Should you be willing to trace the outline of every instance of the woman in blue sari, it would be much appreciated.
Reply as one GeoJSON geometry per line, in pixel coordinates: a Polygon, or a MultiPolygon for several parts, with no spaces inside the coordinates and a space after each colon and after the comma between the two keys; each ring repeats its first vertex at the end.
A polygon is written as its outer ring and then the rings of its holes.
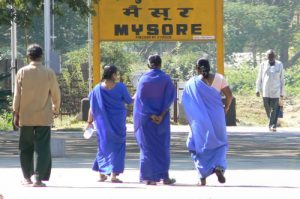
{"type": "Polygon", "coordinates": [[[104,182],[110,174],[110,182],[119,183],[123,182],[116,177],[124,171],[126,142],[126,121],[127,111],[124,103],[128,104],[132,103],[132,99],[125,85],[120,82],[115,82],[118,78],[117,69],[114,65],[108,65],[104,67],[103,76],[103,81],[95,87],[89,95],[90,108],[88,120],[88,127],[94,124],[97,131],[98,150],[96,158],[92,169],[100,173],[100,182],[104,182]]]}
{"type": "Polygon", "coordinates": [[[148,185],[154,185],[162,179],[164,184],[171,184],[175,183],[175,179],[169,178],[170,154],[170,118],[169,109],[175,98],[175,88],[169,75],[168,75],[161,70],[161,58],[157,55],[153,55],[148,57],[148,66],[151,70],[142,76],[138,84],[135,99],[133,112],[134,128],[136,139],[140,149],[140,181],[144,182],[148,185]]]}
{"type": "Polygon", "coordinates": [[[232,98],[232,93],[226,81],[222,75],[217,73],[215,74],[210,73],[210,65],[207,59],[199,59],[197,62],[196,69],[198,73],[198,76],[192,77],[186,84],[182,98],[182,103],[191,129],[187,141],[187,146],[200,177],[199,185],[206,186],[206,178],[210,175],[214,173],[216,174],[220,183],[225,183],[225,178],[224,173],[227,166],[226,160],[226,156],[228,145],[226,127],[225,114],[229,109],[232,98]],[[222,92],[226,98],[225,102],[225,106],[223,106],[221,94],[222,92]]]}

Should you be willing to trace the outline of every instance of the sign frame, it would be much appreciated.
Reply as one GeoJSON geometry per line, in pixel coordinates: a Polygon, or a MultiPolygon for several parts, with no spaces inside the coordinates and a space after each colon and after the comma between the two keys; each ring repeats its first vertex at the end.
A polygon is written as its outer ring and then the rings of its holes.
{"type": "Polygon", "coordinates": [[[93,86],[100,82],[101,69],[100,64],[101,56],[100,45],[101,41],[214,41],[216,44],[217,66],[217,72],[223,74],[224,74],[224,52],[223,23],[224,25],[223,12],[224,0],[189,0],[194,7],[192,7],[187,4],[187,0],[156,0],[123,0],[119,1],[115,0],[101,0],[98,4],[94,4],[96,15],[92,17],[93,51],[92,53],[93,57],[93,86]],[[191,16],[193,15],[192,11],[199,12],[199,1],[210,2],[206,9],[208,9],[204,15],[214,16],[212,20],[208,22],[205,18],[201,25],[203,29],[207,27],[207,31],[202,29],[199,35],[199,22],[194,18],[186,23],[182,21],[183,16],[191,16]],[[110,23],[116,27],[123,28],[118,31],[108,30],[107,24],[104,22],[108,20],[109,16],[111,20],[107,23],[110,23]],[[136,13],[142,10],[141,15],[142,21],[135,19],[136,13]],[[112,18],[117,16],[118,17],[117,21],[123,22],[117,24],[112,18]],[[112,13],[110,9],[114,9],[122,13],[112,13]],[[167,18],[175,18],[175,20],[163,20],[167,18]],[[185,15],[178,16],[177,14],[185,12],[185,15]],[[169,2],[170,6],[166,8],[166,2],[169,2]],[[127,26],[124,21],[129,21],[127,26]],[[105,15],[105,11],[110,14],[105,15]],[[135,10],[131,9],[133,5],[135,10]],[[182,33],[187,33],[186,35],[182,35],[182,33]],[[118,3],[120,6],[115,7],[118,3]],[[108,1],[111,5],[107,5],[108,1]],[[123,15],[125,19],[121,19],[123,15]],[[143,16],[147,14],[150,16],[143,16]],[[186,3],[184,5],[182,1],[186,3]]]}

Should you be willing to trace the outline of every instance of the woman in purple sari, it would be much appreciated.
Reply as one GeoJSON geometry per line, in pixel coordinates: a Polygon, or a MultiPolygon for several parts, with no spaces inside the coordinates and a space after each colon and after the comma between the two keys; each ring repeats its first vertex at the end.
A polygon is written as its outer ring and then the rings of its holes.
{"type": "Polygon", "coordinates": [[[144,182],[148,185],[154,185],[162,179],[164,184],[171,184],[175,183],[175,179],[169,178],[170,154],[170,118],[169,109],[175,98],[175,88],[169,75],[168,75],[161,70],[161,58],[157,55],[153,55],[148,57],[148,66],[151,70],[142,76],[139,82],[136,93],[133,112],[134,128],[136,139],[140,149],[140,181],[144,182]]]}
{"type": "Polygon", "coordinates": [[[217,73],[212,75],[210,72],[210,65],[207,59],[199,59],[197,62],[196,69],[198,73],[198,76],[192,77],[186,84],[182,98],[182,103],[191,129],[187,141],[187,146],[190,152],[200,178],[199,185],[206,186],[206,177],[214,173],[216,174],[220,183],[225,183],[224,173],[227,166],[226,160],[226,156],[228,145],[226,127],[225,114],[229,109],[232,98],[232,93],[226,81],[222,75],[217,73]],[[222,102],[221,93],[223,93],[226,98],[224,107],[222,102]]]}
{"type": "Polygon", "coordinates": [[[104,67],[103,76],[103,81],[95,87],[89,95],[90,108],[88,120],[89,125],[95,125],[97,132],[98,150],[96,158],[93,166],[93,170],[99,172],[101,182],[105,181],[110,174],[110,182],[119,183],[123,182],[116,177],[124,171],[126,142],[126,121],[127,111],[124,103],[128,104],[132,103],[132,99],[125,85],[119,81],[117,84],[117,68],[113,65],[108,65],[104,67]]]}

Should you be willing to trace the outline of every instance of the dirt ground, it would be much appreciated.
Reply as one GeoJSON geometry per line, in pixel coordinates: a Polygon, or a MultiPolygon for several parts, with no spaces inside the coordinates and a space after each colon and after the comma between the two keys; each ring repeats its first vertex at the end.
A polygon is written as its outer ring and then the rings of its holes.
{"type": "Polygon", "coordinates": [[[284,114],[282,119],[279,120],[282,121],[282,126],[293,127],[300,127],[300,97],[296,97],[292,98],[287,98],[284,103],[284,114]]]}
{"type": "MultiPolygon", "coordinates": [[[[261,97],[241,95],[235,96],[236,100],[236,113],[237,125],[242,126],[267,126],[267,119],[265,111],[263,106],[263,102],[261,97]]],[[[279,119],[280,125],[284,127],[300,127],[300,97],[287,97],[284,99],[283,112],[283,118],[279,119]]]]}

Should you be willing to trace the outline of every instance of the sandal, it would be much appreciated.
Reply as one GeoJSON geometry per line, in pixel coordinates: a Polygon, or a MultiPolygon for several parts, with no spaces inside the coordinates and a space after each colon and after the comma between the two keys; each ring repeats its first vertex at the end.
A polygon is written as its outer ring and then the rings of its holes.
{"type": "Polygon", "coordinates": [[[200,181],[196,184],[199,186],[205,186],[206,184],[206,178],[200,178],[200,181]]]}
{"type": "Polygon", "coordinates": [[[151,181],[149,180],[144,182],[146,182],[146,185],[156,185],[158,184],[154,181],[151,181]]]}
{"type": "Polygon", "coordinates": [[[21,180],[21,184],[24,186],[28,186],[32,184],[33,184],[33,183],[30,178],[25,178],[25,180],[24,178],[22,182],[21,180]]]}
{"type": "Polygon", "coordinates": [[[221,183],[225,183],[226,180],[224,174],[224,170],[220,167],[216,167],[214,171],[216,174],[218,178],[218,181],[221,183]]]}
{"type": "Polygon", "coordinates": [[[177,181],[173,178],[167,178],[169,179],[164,179],[163,182],[163,184],[167,185],[171,185],[175,183],[177,181]]]}
{"type": "Polygon", "coordinates": [[[123,183],[123,181],[117,178],[111,178],[111,182],[114,183],[123,183]]]}
{"type": "Polygon", "coordinates": [[[32,186],[35,187],[46,187],[46,184],[41,181],[36,181],[35,184],[34,182],[32,186]]]}
{"type": "Polygon", "coordinates": [[[107,176],[103,174],[100,174],[100,180],[99,178],[98,182],[103,182],[107,180],[107,176]]]}

